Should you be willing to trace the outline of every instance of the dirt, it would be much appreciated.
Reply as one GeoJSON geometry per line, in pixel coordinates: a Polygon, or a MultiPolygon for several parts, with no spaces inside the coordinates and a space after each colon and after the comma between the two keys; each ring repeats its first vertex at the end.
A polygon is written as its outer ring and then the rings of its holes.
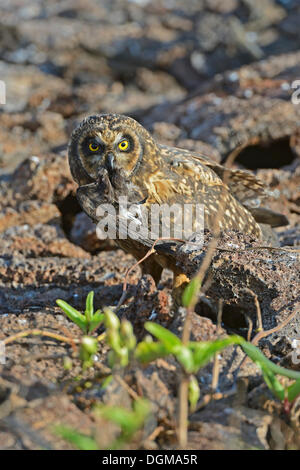
{"type": "MultiPolygon", "coordinates": [[[[0,107],[0,340],[29,329],[37,329],[79,339],[82,333],[55,304],[60,297],[82,311],[88,291],[94,290],[96,307],[116,306],[121,296],[126,270],[135,263],[134,258],[118,249],[113,242],[97,238],[94,225],[81,210],[76,198],[76,188],[69,171],[66,154],[70,132],[84,115],[102,112],[124,113],[136,118],[161,142],[203,153],[218,162],[224,162],[232,152],[236,152],[235,166],[252,170],[270,187],[265,205],[289,218],[289,224],[275,229],[280,244],[275,250],[235,231],[221,237],[206,278],[206,289],[191,316],[193,341],[208,341],[236,332],[246,338],[250,318],[254,329],[259,327],[255,299],[259,302],[264,331],[276,327],[294,313],[291,322],[259,341],[259,347],[274,363],[298,370],[300,366],[293,362],[293,340],[300,337],[299,311],[300,299],[299,255],[300,233],[300,105],[292,101],[293,83],[300,75],[299,3],[270,0],[136,1],[117,0],[35,1],[14,0],[2,2],[0,9],[0,79],[6,82],[6,104],[0,107]],[[223,302],[222,326],[216,324],[220,298],[223,302]]],[[[108,447],[117,434],[116,427],[95,415],[94,406],[101,403],[131,407],[132,393],[150,399],[152,413],[143,430],[128,444],[127,448],[174,449],[178,445],[176,431],[181,368],[172,357],[157,360],[145,367],[135,363],[117,374],[107,388],[102,388],[108,347],[102,343],[93,368],[83,372],[76,347],[45,336],[26,336],[6,345],[6,364],[0,364],[0,449],[68,449],[73,447],[53,431],[54,425],[61,424],[95,437],[102,447],[108,447]]],[[[199,407],[189,418],[188,449],[300,449],[299,396],[290,411],[271,395],[257,366],[250,361],[242,362],[244,355],[240,349],[232,347],[220,353],[218,386],[212,395],[213,363],[206,365],[196,374],[201,390],[199,407]]],[[[186,312],[174,308],[171,292],[171,273],[165,272],[157,288],[150,276],[142,276],[137,267],[130,273],[127,298],[118,315],[131,321],[138,341],[145,337],[144,321],[155,321],[181,336],[186,312]]],[[[200,268],[210,238],[207,232],[203,248],[188,249],[180,244],[167,246],[182,271],[191,276],[200,268]]]]}

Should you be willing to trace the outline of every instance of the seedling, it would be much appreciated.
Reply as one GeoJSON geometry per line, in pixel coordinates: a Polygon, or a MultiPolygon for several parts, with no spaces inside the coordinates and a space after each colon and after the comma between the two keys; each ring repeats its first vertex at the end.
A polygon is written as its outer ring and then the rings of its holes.
{"type": "Polygon", "coordinates": [[[212,358],[214,354],[228,346],[234,344],[239,344],[242,339],[238,336],[231,336],[224,339],[219,339],[214,341],[200,342],[189,341],[186,345],[175,335],[160,325],[150,322],[145,322],[145,329],[159,340],[156,343],[149,338],[138,344],[136,350],[136,357],[143,363],[147,363],[158,358],[166,356],[170,354],[174,355],[183,368],[186,373],[191,374],[195,373],[208,362],[212,358]]]}
{"type": "Polygon", "coordinates": [[[108,358],[109,366],[112,367],[119,365],[123,367],[127,366],[129,362],[136,345],[136,340],[131,323],[129,321],[125,320],[120,321],[117,315],[107,308],[108,309],[104,309],[105,317],[104,321],[106,328],[106,340],[111,348],[108,358]]]}
{"type": "MultiPolygon", "coordinates": [[[[87,296],[85,313],[83,314],[64,301],[59,299],[56,301],[59,306],[74,323],[78,325],[85,334],[91,333],[103,323],[106,328],[106,340],[111,348],[109,355],[109,364],[111,368],[117,365],[123,367],[127,366],[134,355],[141,363],[147,363],[159,358],[172,354],[182,366],[185,373],[190,376],[190,392],[191,402],[195,402],[195,398],[197,394],[193,374],[197,373],[199,369],[208,363],[215,354],[228,346],[235,344],[241,346],[244,351],[261,369],[265,382],[275,396],[282,401],[293,402],[300,393],[300,372],[292,371],[276,365],[265,357],[259,349],[239,336],[231,336],[213,341],[201,342],[189,341],[186,345],[175,335],[158,324],[150,322],[145,322],[145,329],[159,341],[153,341],[150,336],[136,346],[136,340],[131,323],[126,320],[121,321],[109,308],[105,308],[103,313],[98,309],[94,314],[93,300],[95,292],[91,291],[87,296]],[[286,388],[277,380],[276,375],[281,375],[296,381],[286,388]]],[[[82,339],[80,349],[80,356],[84,363],[84,368],[92,365],[94,355],[97,351],[97,339],[87,336],[82,339]]],[[[199,289],[200,285],[195,278],[187,287],[183,296],[184,303],[187,307],[193,303],[199,289]]]]}
{"type": "Polygon", "coordinates": [[[99,309],[94,313],[93,301],[94,297],[94,293],[92,290],[88,295],[86,299],[86,308],[84,314],[80,312],[63,300],[60,299],[56,300],[57,305],[62,309],[69,319],[75,323],[86,335],[91,333],[100,326],[104,319],[104,315],[99,309]]]}
{"type": "Polygon", "coordinates": [[[254,362],[260,367],[266,384],[276,398],[277,397],[281,402],[287,401],[291,404],[300,394],[300,372],[289,370],[275,364],[266,358],[260,350],[252,344],[243,340],[242,347],[244,351],[251,359],[254,362]],[[295,380],[293,384],[287,387],[285,387],[280,383],[276,377],[277,374],[295,380]]]}
{"type": "Polygon", "coordinates": [[[79,356],[82,362],[82,366],[84,370],[88,368],[93,366],[94,362],[94,358],[98,350],[98,343],[97,339],[91,336],[84,336],[81,341],[80,348],[80,352],[79,356]]]}
{"type": "Polygon", "coordinates": [[[77,449],[82,450],[100,450],[99,446],[94,438],[83,434],[72,428],[67,427],[62,425],[58,425],[54,427],[53,432],[65,440],[74,445],[77,449]]]}
{"type": "MultiPolygon", "coordinates": [[[[150,403],[144,399],[138,399],[133,402],[132,411],[125,408],[113,406],[99,405],[95,408],[95,414],[103,418],[116,424],[120,427],[120,435],[116,438],[114,442],[109,445],[109,450],[119,449],[131,441],[136,433],[143,428],[146,421],[150,413],[150,403]]],[[[71,428],[63,426],[55,426],[55,433],[74,445],[81,450],[101,450],[100,446],[94,438],[85,435],[71,428]]]]}
{"type": "MultiPolygon", "coordinates": [[[[241,336],[226,338],[230,341],[233,338],[233,344],[239,344],[250,358],[254,362],[260,367],[265,381],[267,385],[275,397],[279,398],[282,402],[287,401],[291,404],[300,394],[300,373],[283,368],[268,360],[260,350],[252,344],[244,340],[241,336]],[[276,375],[285,376],[296,381],[288,387],[285,387],[277,380],[276,375]]],[[[184,291],[182,298],[183,305],[188,309],[193,309],[196,303],[199,293],[201,285],[199,277],[195,276],[187,286],[184,291]]],[[[226,343],[226,340],[218,340],[214,342],[214,346],[203,343],[195,343],[199,346],[194,347],[194,352],[198,351],[198,360],[204,359],[204,363],[207,362],[208,357],[205,352],[206,347],[208,353],[214,349],[214,353],[226,343]]],[[[152,350],[162,347],[166,348],[166,339],[166,335],[160,331],[160,336],[157,335],[158,330],[151,327],[151,333],[161,341],[161,345],[152,346],[152,350]]],[[[190,356],[188,365],[192,365],[192,354],[185,352],[186,359],[190,356]]],[[[193,348],[192,342],[189,342],[190,348],[193,348]]],[[[180,347],[183,352],[183,344],[180,347]]],[[[148,354],[151,354],[148,346],[148,354]]],[[[188,367],[184,370],[188,373],[188,367]]],[[[177,359],[180,361],[177,352],[177,359]]],[[[169,345],[169,353],[175,353],[170,351],[169,345]]]]}
{"type": "MultiPolygon", "coordinates": [[[[180,339],[168,330],[157,324],[150,322],[145,322],[145,329],[155,337],[159,341],[153,341],[150,337],[137,345],[135,357],[143,363],[147,363],[159,358],[172,354],[176,358],[183,368],[184,372],[188,374],[196,374],[200,368],[207,364],[216,353],[230,345],[239,345],[250,358],[254,362],[259,366],[262,371],[265,382],[275,396],[282,401],[286,399],[290,402],[294,401],[300,393],[300,372],[289,370],[275,364],[266,358],[262,352],[257,347],[238,336],[230,336],[226,338],[213,341],[199,342],[189,341],[185,346],[180,339]],[[295,380],[293,384],[286,388],[277,380],[276,375],[280,375],[295,380]]],[[[195,396],[195,383],[194,386],[193,396],[195,396]]]]}
{"type": "MultiPolygon", "coordinates": [[[[300,395],[300,372],[292,371],[276,365],[266,358],[262,352],[255,346],[239,336],[230,336],[212,341],[197,342],[193,341],[183,341],[171,332],[156,323],[150,322],[145,322],[145,329],[153,336],[147,336],[144,341],[137,344],[131,323],[126,320],[120,321],[116,314],[108,308],[94,313],[93,306],[93,291],[87,297],[85,314],[81,313],[62,300],[58,300],[57,303],[72,321],[78,325],[85,334],[90,333],[102,323],[104,323],[106,341],[110,347],[108,359],[110,368],[121,367],[126,367],[133,358],[145,364],[168,355],[173,355],[181,366],[183,371],[183,379],[182,383],[186,384],[186,392],[190,405],[190,413],[195,411],[200,395],[199,385],[196,376],[197,372],[211,360],[218,352],[231,345],[239,345],[254,363],[260,367],[265,381],[272,393],[285,404],[285,409],[289,409],[289,405],[300,395]],[[277,375],[285,376],[295,381],[287,388],[278,381],[277,375]]],[[[120,436],[110,445],[110,449],[122,448],[125,444],[131,440],[136,432],[141,429],[150,411],[150,404],[144,400],[136,400],[133,405],[133,409],[129,410],[117,407],[98,406],[97,411],[101,416],[120,426],[120,436]]],[[[72,429],[61,427],[56,429],[60,435],[80,449],[100,449],[97,441],[92,437],[86,436],[72,429]]],[[[85,335],[80,342],[80,357],[83,362],[83,368],[90,367],[93,363],[98,347],[99,338],[85,335]]],[[[195,281],[185,293],[184,302],[187,307],[193,303],[200,285],[195,281]]],[[[185,419],[187,423],[187,410],[185,419]]],[[[111,380],[111,375],[107,378],[111,380]]]]}
{"type": "Polygon", "coordinates": [[[100,416],[118,425],[121,431],[120,436],[110,445],[110,449],[120,449],[127,443],[131,441],[136,433],[143,428],[151,410],[151,406],[147,399],[138,399],[133,402],[132,411],[121,407],[111,406],[98,406],[95,411],[100,416]]]}

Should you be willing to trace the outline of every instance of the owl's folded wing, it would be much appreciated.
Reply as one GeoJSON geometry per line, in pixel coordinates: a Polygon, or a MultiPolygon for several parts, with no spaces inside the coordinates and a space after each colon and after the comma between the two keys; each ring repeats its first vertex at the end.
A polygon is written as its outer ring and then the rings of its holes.
{"type": "Polygon", "coordinates": [[[254,174],[246,170],[227,168],[217,163],[212,161],[205,157],[193,155],[193,159],[209,167],[225,182],[236,199],[244,205],[248,207],[255,207],[259,206],[261,200],[266,198],[268,195],[267,191],[263,182],[258,179],[254,174]]]}

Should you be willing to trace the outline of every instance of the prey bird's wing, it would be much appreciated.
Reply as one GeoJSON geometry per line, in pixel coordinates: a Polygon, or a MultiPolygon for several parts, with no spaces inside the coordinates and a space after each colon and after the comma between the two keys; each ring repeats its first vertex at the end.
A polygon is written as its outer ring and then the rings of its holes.
{"type": "Polygon", "coordinates": [[[135,220],[134,215],[128,210],[121,209],[119,205],[114,200],[110,192],[104,192],[104,185],[95,182],[78,187],[76,195],[79,203],[84,212],[97,224],[105,217],[105,224],[109,225],[115,235],[116,239],[120,238],[124,240],[131,238],[135,239],[146,248],[149,249],[152,247],[154,241],[146,236],[144,236],[144,232],[133,231],[130,227],[130,222],[135,220]]]}
{"type": "Polygon", "coordinates": [[[248,208],[248,209],[258,223],[267,224],[271,226],[272,227],[278,227],[285,226],[289,224],[289,222],[286,216],[282,214],[276,212],[268,208],[262,207],[259,207],[255,208],[248,208]]]}
{"type": "Polygon", "coordinates": [[[89,184],[78,187],[76,194],[79,203],[83,211],[96,223],[97,221],[97,217],[96,212],[99,205],[108,202],[100,193],[98,184],[94,182],[89,184]]]}

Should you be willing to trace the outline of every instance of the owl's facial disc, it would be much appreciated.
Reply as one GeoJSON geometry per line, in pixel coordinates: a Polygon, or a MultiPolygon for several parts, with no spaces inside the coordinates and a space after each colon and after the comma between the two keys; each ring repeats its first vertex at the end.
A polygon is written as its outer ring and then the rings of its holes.
{"type": "Polygon", "coordinates": [[[104,159],[104,155],[106,146],[99,134],[87,135],[80,143],[79,146],[79,154],[83,165],[89,176],[96,180],[98,172],[99,167],[103,164],[104,159]]]}
{"type": "Polygon", "coordinates": [[[126,178],[132,175],[133,171],[136,169],[137,165],[141,160],[143,153],[143,149],[138,134],[131,129],[124,126],[120,126],[112,130],[111,141],[107,143],[107,152],[105,158],[105,165],[109,173],[109,174],[116,173],[121,173],[126,178]]]}
{"type": "Polygon", "coordinates": [[[106,131],[100,129],[92,135],[87,135],[79,145],[79,152],[82,163],[89,176],[96,180],[100,169],[104,167],[108,172],[110,179],[114,180],[116,173],[121,172],[125,177],[129,177],[135,169],[142,156],[143,149],[138,136],[129,130],[123,130],[119,129],[106,131]]]}

